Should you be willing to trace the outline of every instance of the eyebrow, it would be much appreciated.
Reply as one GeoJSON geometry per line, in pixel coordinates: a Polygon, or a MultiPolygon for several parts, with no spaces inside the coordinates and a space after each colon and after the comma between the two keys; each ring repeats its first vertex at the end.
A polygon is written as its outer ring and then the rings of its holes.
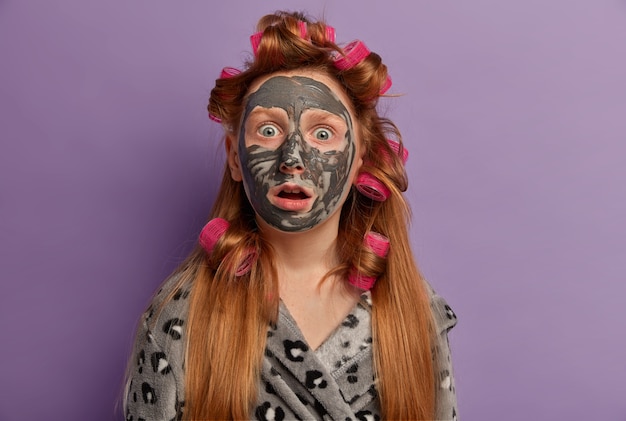
{"type": "Polygon", "coordinates": [[[247,119],[254,115],[255,117],[260,116],[266,116],[269,118],[276,116],[278,114],[282,115],[286,115],[288,113],[283,108],[275,106],[273,107],[265,107],[261,105],[256,105],[247,115],[247,119]]]}
{"type": "Polygon", "coordinates": [[[319,108],[307,108],[302,114],[303,118],[306,113],[308,118],[312,118],[321,119],[322,121],[326,121],[335,120],[342,123],[347,125],[351,124],[351,119],[349,114],[346,109],[346,114],[338,114],[319,108]]]}

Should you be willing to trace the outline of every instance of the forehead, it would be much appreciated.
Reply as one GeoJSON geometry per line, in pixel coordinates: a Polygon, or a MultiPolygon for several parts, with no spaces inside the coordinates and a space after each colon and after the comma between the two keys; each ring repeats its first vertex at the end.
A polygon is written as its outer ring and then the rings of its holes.
{"type": "Polygon", "coordinates": [[[256,106],[267,107],[279,107],[287,110],[295,108],[320,108],[336,114],[342,114],[348,112],[352,114],[352,105],[339,82],[323,73],[314,71],[308,72],[277,72],[258,79],[253,83],[245,99],[247,112],[251,111],[256,106]]]}

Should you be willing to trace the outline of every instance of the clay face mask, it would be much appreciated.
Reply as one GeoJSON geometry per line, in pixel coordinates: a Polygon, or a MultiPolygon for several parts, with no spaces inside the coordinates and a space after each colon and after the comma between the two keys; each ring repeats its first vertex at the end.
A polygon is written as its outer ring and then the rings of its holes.
{"type": "Polygon", "coordinates": [[[246,193],[257,215],[270,225],[283,231],[298,232],[310,229],[325,220],[341,207],[351,187],[350,174],[356,152],[355,140],[350,115],[346,107],[327,85],[317,80],[301,76],[275,76],[264,82],[258,90],[249,95],[244,112],[239,137],[239,154],[246,193]]]}

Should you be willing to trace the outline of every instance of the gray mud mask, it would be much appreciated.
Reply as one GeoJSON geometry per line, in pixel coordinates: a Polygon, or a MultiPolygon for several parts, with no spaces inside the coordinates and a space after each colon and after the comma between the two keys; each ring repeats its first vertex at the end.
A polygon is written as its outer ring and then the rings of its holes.
{"type": "Polygon", "coordinates": [[[276,76],[267,80],[249,97],[244,111],[239,138],[239,154],[245,191],[251,204],[257,215],[270,225],[282,231],[299,232],[311,229],[331,216],[343,203],[351,186],[350,172],[355,159],[356,149],[351,118],[346,107],[327,85],[311,78],[300,76],[276,76]],[[264,111],[280,115],[280,122],[270,121],[260,128],[252,127],[255,132],[246,134],[247,124],[251,114],[264,111]],[[331,131],[324,128],[324,115],[333,115],[343,128],[331,136],[336,136],[331,148],[321,146],[314,141],[330,135],[331,131]],[[262,130],[269,130],[269,134],[280,131],[280,144],[266,144],[256,141],[246,148],[246,139],[257,135],[262,130]],[[313,131],[316,137],[311,141],[313,131]],[[315,120],[321,120],[317,126],[315,120]]]}

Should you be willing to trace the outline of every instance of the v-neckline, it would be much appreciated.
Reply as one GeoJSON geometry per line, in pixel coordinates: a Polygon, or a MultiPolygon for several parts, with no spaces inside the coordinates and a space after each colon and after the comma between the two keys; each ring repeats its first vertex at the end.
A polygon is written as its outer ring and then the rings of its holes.
{"type": "MultiPolygon", "coordinates": [[[[327,367],[330,372],[338,368],[337,364],[333,365],[329,362],[325,363],[320,355],[340,335],[345,332],[345,328],[352,325],[355,321],[366,323],[367,334],[363,334],[365,343],[371,343],[371,320],[368,315],[366,321],[361,318],[357,318],[356,314],[360,312],[360,308],[365,313],[371,313],[371,308],[372,304],[370,291],[365,291],[359,298],[350,311],[342,320],[316,348],[311,347],[296,321],[282,299],[279,302],[279,313],[283,316],[283,320],[287,323],[289,329],[299,338],[300,338],[313,353],[320,363],[327,367]]],[[[344,362],[350,360],[344,357],[344,362]]],[[[365,348],[362,343],[360,348],[365,348]]]]}

